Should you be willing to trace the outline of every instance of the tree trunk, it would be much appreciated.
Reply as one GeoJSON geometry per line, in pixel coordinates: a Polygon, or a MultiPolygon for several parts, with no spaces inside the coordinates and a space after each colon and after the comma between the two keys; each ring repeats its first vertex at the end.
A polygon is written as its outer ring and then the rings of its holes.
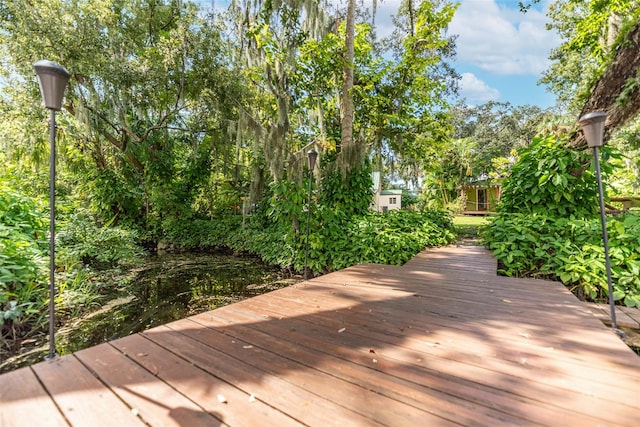
{"type": "Polygon", "coordinates": [[[415,21],[413,5],[413,0],[409,0],[408,3],[408,8],[409,26],[411,38],[415,36],[415,21]]]}
{"type": "Polygon", "coordinates": [[[341,117],[341,169],[345,172],[350,170],[353,165],[353,155],[355,152],[353,145],[353,119],[354,111],[352,91],[354,80],[354,49],[355,27],[355,0],[349,0],[347,9],[346,30],[345,42],[346,46],[343,74],[343,87],[341,117]]]}
{"type": "MultiPolygon", "coordinates": [[[[608,140],[614,132],[622,127],[640,112],[640,54],[640,23],[637,23],[629,32],[623,41],[618,45],[616,53],[612,62],[597,82],[579,117],[589,112],[602,111],[607,113],[607,119],[605,125],[604,142],[608,140]]],[[[587,145],[582,132],[577,132],[568,145],[579,147],[587,145]]]]}

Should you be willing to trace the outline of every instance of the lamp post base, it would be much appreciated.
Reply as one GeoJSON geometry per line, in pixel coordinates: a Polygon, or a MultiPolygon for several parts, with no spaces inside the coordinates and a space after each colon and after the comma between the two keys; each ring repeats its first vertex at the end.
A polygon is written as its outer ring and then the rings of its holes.
{"type": "Polygon", "coordinates": [[[621,330],[617,328],[613,328],[614,333],[621,339],[624,341],[626,340],[627,336],[624,331],[621,330]]]}

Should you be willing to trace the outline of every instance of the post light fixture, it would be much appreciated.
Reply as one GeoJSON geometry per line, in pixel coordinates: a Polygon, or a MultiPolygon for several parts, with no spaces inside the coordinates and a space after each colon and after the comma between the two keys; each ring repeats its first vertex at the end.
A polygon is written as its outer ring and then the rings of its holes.
{"type": "Polygon", "coordinates": [[[312,149],[307,152],[308,157],[308,161],[309,171],[313,172],[318,155],[318,152],[313,149],[312,149]]]}
{"type": "Polygon", "coordinates": [[[591,148],[596,148],[604,145],[603,137],[606,118],[607,114],[603,112],[591,112],[580,117],[579,122],[588,145],[591,148]]]}
{"type": "Polygon", "coordinates": [[[54,302],[56,292],[55,291],[55,174],[56,156],[55,141],[56,129],[55,118],[56,112],[61,110],[64,92],[70,76],[69,72],[62,66],[51,61],[43,60],[34,63],[34,69],[38,77],[42,97],[46,108],[51,111],[50,124],[50,175],[49,190],[50,226],[49,247],[50,251],[49,274],[50,289],[49,296],[49,349],[48,356],[44,359],[49,360],[55,358],[55,344],[54,325],[55,321],[54,314],[55,309],[54,302]]]}
{"type": "Polygon", "coordinates": [[[64,92],[70,76],[69,72],[62,66],[54,62],[46,60],[41,60],[34,64],[35,71],[38,76],[42,96],[46,108],[55,111],[60,111],[61,109],[64,92]]]}
{"type": "Polygon", "coordinates": [[[306,228],[305,251],[305,259],[303,276],[305,280],[308,279],[308,267],[309,245],[309,236],[310,218],[311,204],[312,190],[313,172],[318,155],[318,152],[312,149],[307,152],[308,159],[309,179],[309,187],[307,207],[307,223],[306,228]]]}
{"type": "Polygon", "coordinates": [[[593,148],[593,154],[595,165],[598,188],[600,212],[605,258],[605,263],[607,279],[611,320],[612,324],[612,328],[616,334],[621,335],[621,331],[618,330],[616,318],[615,307],[614,294],[612,282],[608,238],[604,201],[603,189],[598,148],[604,145],[603,137],[606,118],[607,114],[604,112],[591,112],[580,117],[579,123],[589,147],[593,148]]]}

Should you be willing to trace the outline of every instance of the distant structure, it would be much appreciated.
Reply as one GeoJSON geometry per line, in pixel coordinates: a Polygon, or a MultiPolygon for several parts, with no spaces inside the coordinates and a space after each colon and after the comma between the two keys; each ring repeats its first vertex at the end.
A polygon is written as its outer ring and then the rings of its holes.
{"type": "Polygon", "coordinates": [[[462,186],[460,195],[462,199],[462,214],[473,215],[483,215],[495,212],[496,207],[500,199],[502,189],[500,184],[492,183],[485,179],[478,179],[471,183],[462,186]]]}
{"type": "Polygon", "coordinates": [[[379,212],[385,212],[391,210],[399,210],[402,206],[402,190],[391,189],[383,190],[382,187],[382,181],[380,172],[372,172],[373,188],[372,186],[373,198],[370,209],[379,212]]]}

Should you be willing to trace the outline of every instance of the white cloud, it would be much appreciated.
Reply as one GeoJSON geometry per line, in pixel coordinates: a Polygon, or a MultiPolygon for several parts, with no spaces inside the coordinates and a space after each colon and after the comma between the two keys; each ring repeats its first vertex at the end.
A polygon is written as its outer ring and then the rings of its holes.
{"type": "Polygon", "coordinates": [[[548,57],[551,49],[559,45],[560,41],[559,36],[545,28],[548,18],[540,11],[532,8],[525,14],[519,12],[515,1],[512,8],[497,5],[495,0],[463,0],[449,27],[449,34],[457,34],[457,61],[472,64],[488,72],[504,75],[538,75],[549,66],[548,57]]]}
{"type": "Polygon", "coordinates": [[[392,21],[392,16],[397,15],[401,0],[386,0],[381,2],[377,1],[377,7],[375,19],[377,37],[380,39],[387,37],[393,32],[395,28],[392,21]]]}
{"type": "Polygon", "coordinates": [[[460,86],[460,93],[461,97],[466,99],[470,104],[480,104],[499,99],[501,95],[497,89],[491,87],[471,73],[464,73],[461,75],[460,86]]]}

